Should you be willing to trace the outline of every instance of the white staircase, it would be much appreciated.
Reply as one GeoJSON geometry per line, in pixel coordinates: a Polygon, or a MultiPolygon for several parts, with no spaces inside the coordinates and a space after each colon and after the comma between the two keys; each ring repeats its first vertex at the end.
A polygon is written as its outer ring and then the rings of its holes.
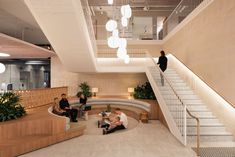
{"type": "MultiPolygon", "coordinates": [[[[179,101],[181,100],[191,114],[199,118],[200,122],[200,140],[201,144],[211,142],[233,142],[234,139],[232,134],[227,131],[225,127],[217,118],[202,100],[195,93],[176,72],[173,68],[169,67],[164,73],[165,76],[170,83],[170,85],[165,79],[164,86],[162,86],[159,68],[155,66],[156,67],[148,67],[147,77],[148,77],[156,95],[157,99],[160,93],[166,104],[171,114],[171,115],[178,127],[180,127],[180,125],[184,125],[182,118],[185,116],[182,116],[182,109],[179,109],[179,106],[183,104],[179,101]],[[174,92],[174,91],[178,94],[176,95],[174,92]],[[154,88],[153,86],[158,86],[154,88]],[[177,95],[180,97],[178,99],[177,95]],[[160,90],[156,92],[156,90],[160,90]]],[[[186,117],[186,134],[187,144],[193,145],[195,146],[196,139],[197,133],[197,125],[196,120],[187,114],[186,117]]]]}

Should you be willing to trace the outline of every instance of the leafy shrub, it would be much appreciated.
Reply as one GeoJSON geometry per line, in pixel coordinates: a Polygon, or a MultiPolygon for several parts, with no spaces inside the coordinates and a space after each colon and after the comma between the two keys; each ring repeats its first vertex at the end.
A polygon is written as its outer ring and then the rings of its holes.
{"type": "Polygon", "coordinates": [[[7,93],[1,93],[0,96],[0,122],[6,121],[8,120],[17,119],[17,118],[21,117],[26,114],[26,112],[24,108],[19,104],[20,96],[14,93],[10,92],[5,92],[7,93]]]}
{"type": "Polygon", "coordinates": [[[134,90],[134,95],[133,93],[134,98],[139,99],[152,99],[152,100],[156,99],[155,95],[149,82],[146,82],[146,83],[142,85],[138,85],[134,90]]]}
{"type": "Polygon", "coordinates": [[[81,92],[80,90],[77,94],[77,97],[80,97],[81,94],[84,94],[84,96],[89,97],[93,96],[92,95],[92,93],[90,91],[90,87],[87,82],[84,82],[79,85],[79,86],[81,90],[81,92]]]}

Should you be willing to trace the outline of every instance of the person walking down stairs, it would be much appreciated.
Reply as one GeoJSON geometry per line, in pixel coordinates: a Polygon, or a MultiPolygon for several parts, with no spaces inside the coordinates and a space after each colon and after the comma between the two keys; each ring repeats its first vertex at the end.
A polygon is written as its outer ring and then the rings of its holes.
{"type": "MultiPolygon", "coordinates": [[[[165,57],[165,53],[162,49],[162,51],[160,51],[161,56],[160,56],[157,64],[159,64],[159,66],[163,73],[167,68],[167,64],[168,60],[166,56],[165,57]]],[[[161,82],[162,86],[164,86],[164,78],[162,74],[160,72],[161,82]]]]}

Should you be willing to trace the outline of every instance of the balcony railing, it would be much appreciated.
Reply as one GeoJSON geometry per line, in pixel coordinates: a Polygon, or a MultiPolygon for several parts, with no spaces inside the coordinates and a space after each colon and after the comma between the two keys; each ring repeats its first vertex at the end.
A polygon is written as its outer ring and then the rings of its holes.
{"type": "Polygon", "coordinates": [[[180,23],[200,4],[204,0],[182,0],[174,10],[171,15],[167,18],[163,25],[163,38],[167,36],[169,33],[170,32],[180,23]]]}

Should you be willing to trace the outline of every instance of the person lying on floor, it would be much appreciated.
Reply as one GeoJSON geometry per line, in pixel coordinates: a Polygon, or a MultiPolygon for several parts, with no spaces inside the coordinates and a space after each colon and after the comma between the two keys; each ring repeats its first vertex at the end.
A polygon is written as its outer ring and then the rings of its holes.
{"type": "Polygon", "coordinates": [[[103,134],[107,134],[112,133],[118,130],[126,129],[128,125],[128,122],[126,114],[121,111],[120,108],[116,108],[115,111],[115,112],[120,119],[120,120],[115,122],[111,121],[109,125],[108,123],[108,129],[103,129],[103,134]],[[110,127],[112,124],[113,123],[113,125],[114,126],[110,127]]]}

